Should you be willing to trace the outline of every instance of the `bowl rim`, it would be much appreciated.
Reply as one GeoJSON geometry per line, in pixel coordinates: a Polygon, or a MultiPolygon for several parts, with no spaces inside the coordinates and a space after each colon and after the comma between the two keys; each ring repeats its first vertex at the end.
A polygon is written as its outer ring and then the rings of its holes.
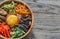
{"type": "MultiPolygon", "coordinates": [[[[25,37],[29,34],[33,27],[34,21],[34,16],[32,10],[25,2],[16,0],[14,0],[12,1],[19,2],[20,2],[24,4],[30,9],[32,17],[32,21],[31,25],[29,29],[25,34],[20,37],[14,39],[16,39],[21,39],[25,37]]],[[[6,1],[0,2],[0,6],[5,3],[10,1],[8,0],[6,1]]],[[[2,36],[1,34],[0,37],[5,38],[3,39],[7,39],[6,37],[2,36]]],[[[12,39],[14,38],[8,38],[8,39],[12,39]]]]}

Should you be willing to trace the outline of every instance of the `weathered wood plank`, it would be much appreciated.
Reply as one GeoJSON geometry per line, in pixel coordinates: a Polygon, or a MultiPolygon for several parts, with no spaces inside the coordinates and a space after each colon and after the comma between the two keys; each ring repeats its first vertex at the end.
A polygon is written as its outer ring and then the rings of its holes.
{"type": "Polygon", "coordinates": [[[53,33],[52,31],[52,33],[40,30],[34,29],[33,31],[35,35],[35,38],[38,39],[60,39],[60,33],[53,33]],[[34,32],[34,30],[35,30],[35,31],[34,32]]]}

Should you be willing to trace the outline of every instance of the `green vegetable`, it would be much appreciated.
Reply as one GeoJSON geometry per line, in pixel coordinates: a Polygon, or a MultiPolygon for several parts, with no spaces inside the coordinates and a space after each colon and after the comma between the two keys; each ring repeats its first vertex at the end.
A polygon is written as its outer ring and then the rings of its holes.
{"type": "Polygon", "coordinates": [[[14,6],[15,8],[15,3],[12,1],[11,3],[5,4],[0,7],[6,10],[10,13],[15,13],[15,11],[14,6]]]}
{"type": "Polygon", "coordinates": [[[14,7],[15,5],[16,4],[12,1],[11,3],[5,4],[0,8],[10,9],[14,7]]]}
{"type": "Polygon", "coordinates": [[[26,33],[21,29],[18,27],[16,27],[11,29],[13,30],[10,32],[11,37],[14,37],[15,38],[23,35],[24,34],[26,33]]]}
{"type": "Polygon", "coordinates": [[[15,13],[15,9],[11,9],[10,8],[9,13],[15,13]]]}

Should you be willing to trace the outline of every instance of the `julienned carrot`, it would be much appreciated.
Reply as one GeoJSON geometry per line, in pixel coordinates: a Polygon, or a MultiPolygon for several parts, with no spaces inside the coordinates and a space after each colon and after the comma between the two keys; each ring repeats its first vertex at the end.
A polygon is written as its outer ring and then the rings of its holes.
{"type": "Polygon", "coordinates": [[[10,34],[11,30],[7,31],[9,32],[9,36],[10,38],[10,34]]]}
{"type": "Polygon", "coordinates": [[[10,37],[9,33],[10,32],[6,31],[7,37],[10,37]]]}
{"type": "Polygon", "coordinates": [[[4,31],[4,36],[7,37],[5,28],[3,31],[4,31]]]}
{"type": "Polygon", "coordinates": [[[30,12],[28,8],[27,9],[26,5],[18,4],[16,7],[16,13],[23,14],[30,14],[30,12]]]}
{"type": "Polygon", "coordinates": [[[0,33],[3,34],[3,33],[2,29],[4,28],[0,27],[0,33]]]}
{"type": "Polygon", "coordinates": [[[10,28],[8,25],[7,26],[5,22],[1,23],[1,25],[0,25],[0,33],[2,33],[5,37],[10,37],[10,31],[11,31],[10,28]],[[3,32],[3,33],[2,33],[3,32]]]}

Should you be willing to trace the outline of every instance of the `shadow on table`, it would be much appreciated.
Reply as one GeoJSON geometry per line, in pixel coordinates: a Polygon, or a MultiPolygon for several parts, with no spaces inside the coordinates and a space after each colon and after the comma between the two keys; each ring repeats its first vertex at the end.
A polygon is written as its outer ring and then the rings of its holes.
{"type": "Polygon", "coordinates": [[[24,38],[22,39],[35,39],[35,37],[33,33],[33,31],[32,31],[24,38]]]}

